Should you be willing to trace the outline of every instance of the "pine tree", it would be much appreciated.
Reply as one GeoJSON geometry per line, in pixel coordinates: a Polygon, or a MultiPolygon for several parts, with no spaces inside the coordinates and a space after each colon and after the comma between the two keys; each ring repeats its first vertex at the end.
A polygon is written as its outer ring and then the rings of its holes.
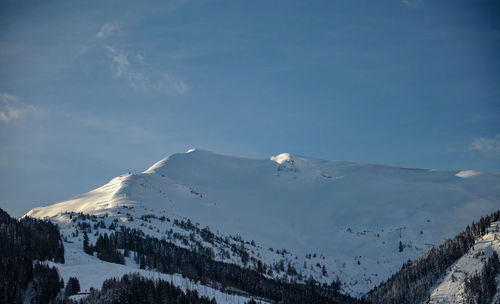
{"type": "Polygon", "coordinates": [[[94,254],[93,253],[89,246],[89,240],[88,235],[86,231],[84,231],[83,244],[83,248],[84,252],[90,255],[94,254]]]}
{"type": "Polygon", "coordinates": [[[65,296],[67,297],[77,294],[80,290],[80,285],[78,279],[74,277],[70,277],[66,285],[65,292],[65,296]]]}
{"type": "Polygon", "coordinates": [[[146,265],[146,260],[143,254],[142,256],[141,254],[140,259],[140,269],[145,269],[146,265]]]}

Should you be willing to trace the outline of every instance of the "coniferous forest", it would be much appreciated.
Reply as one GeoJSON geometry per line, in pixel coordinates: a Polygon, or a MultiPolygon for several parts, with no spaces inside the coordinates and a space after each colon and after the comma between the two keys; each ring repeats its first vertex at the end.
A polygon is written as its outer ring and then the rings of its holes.
{"type": "MultiPolygon", "coordinates": [[[[465,228],[465,231],[413,262],[409,261],[386,282],[375,288],[364,299],[356,299],[340,293],[340,281],[328,285],[309,280],[305,284],[266,278],[265,272],[213,260],[213,254],[206,249],[189,250],[144,234],[141,230],[122,227],[109,235],[99,235],[95,244],[90,244],[85,232],[83,240],[84,251],[105,261],[124,264],[124,256],[122,251],[133,255],[140,268],[149,269],[171,274],[180,273],[193,280],[229,293],[253,296],[277,303],[422,303],[428,299],[430,289],[445,272],[448,267],[455,262],[471,248],[476,240],[487,233],[491,223],[500,220],[500,210],[465,228]]],[[[65,286],[56,269],[43,263],[48,260],[64,264],[64,249],[58,227],[50,222],[26,217],[19,220],[12,218],[0,208],[0,252],[1,256],[0,271],[0,303],[70,303],[68,296],[78,293],[80,289],[78,278],[70,278],[65,286]]],[[[165,281],[146,279],[134,273],[118,279],[105,280],[100,290],[94,290],[79,302],[86,303],[215,303],[214,299],[203,298],[194,291],[185,292],[165,281]]],[[[500,266],[498,255],[493,253],[480,273],[466,277],[464,293],[466,303],[490,303],[496,292],[496,280],[500,266]]]]}
{"type": "Polygon", "coordinates": [[[63,286],[56,269],[42,264],[37,261],[51,260],[55,262],[64,263],[64,249],[58,227],[50,222],[26,217],[19,220],[13,219],[4,211],[0,208],[0,276],[1,280],[0,287],[0,303],[23,303],[28,286],[31,290],[31,303],[47,303],[54,298],[63,286]]]}
{"type": "Polygon", "coordinates": [[[487,261],[481,272],[471,276],[466,276],[464,290],[466,304],[487,304],[492,303],[493,298],[497,290],[497,284],[496,279],[500,266],[500,261],[497,253],[493,252],[492,256],[487,261]]]}
{"type": "Polygon", "coordinates": [[[494,222],[500,220],[500,210],[490,215],[481,218],[479,222],[466,227],[466,230],[459,234],[451,240],[447,240],[444,244],[432,249],[422,257],[414,262],[410,261],[403,265],[401,270],[395,274],[384,283],[372,290],[365,299],[372,304],[384,303],[405,304],[420,303],[428,298],[430,289],[445,272],[447,268],[455,262],[469,250],[474,244],[475,240],[486,234],[489,226],[494,222]]]}
{"type": "MultiPolygon", "coordinates": [[[[64,263],[64,248],[58,227],[49,221],[41,220],[25,217],[19,220],[12,218],[0,208],[0,303],[31,303],[36,304],[59,303],[74,303],[67,297],[80,292],[80,286],[77,278],[70,278],[65,286],[56,268],[42,263],[48,260],[59,263],[64,263]]],[[[137,275],[126,275],[120,280],[112,279],[104,282],[101,290],[93,292],[90,296],[84,299],[82,303],[215,303],[215,301],[200,297],[196,292],[185,292],[165,281],[156,281],[142,278],[137,275]]],[[[95,248],[100,252],[100,257],[106,259],[116,253],[109,250],[108,241],[101,239],[95,248]]]]}
{"type": "Polygon", "coordinates": [[[102,304],[115,303],[128,303],[161,304],[165,303],[200,304],[216,304],[215,300],[199,296],[196,291],[188,291],[185,293],[180,289],[169,282],[162,280],[155,280],[147,279],[137,274],[125,275],[120,279],[111,279],[104,281],[101,290],[92,292],[82,303],[102,304]]]}
{"type": "MultiPolygon", "coordinates": [[[[99,237],[95,246],[89,245],[91,255],[95,249],[99,257],[104,253],[117,252],[117,249],[123,249],[134,252],[136,262],[144,269],[152,269],[165,273],[181,273],[189,278],[207,285],[221,285],[223,290],[227,292],[239,290],[245,293],[272,300],[279,303],[359,303],[359,300],[340,293],[338,284],[334,282],[330,285],[322,284],[312,280],[305,284],[293,283],[266,278],[263,273],[235,265],[212,260],[210,252],[202,248],[197,251],[192,251],[177,246],[169,242],[145,235],[141,230],[133,229],[122,226],[120,230],[111,234],[99,237]]],[[[118,263],[124,257],[117,257],[114,261],[118,263]]]]}

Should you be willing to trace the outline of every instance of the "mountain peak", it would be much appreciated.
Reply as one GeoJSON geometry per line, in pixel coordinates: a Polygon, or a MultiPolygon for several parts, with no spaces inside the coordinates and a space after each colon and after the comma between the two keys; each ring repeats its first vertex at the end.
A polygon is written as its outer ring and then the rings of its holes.
{"type": "Polygon", "coordinates": [[[203,155],[208,156],[218,155],[215,153],[207,150],[196,148],[189,148],[186,152],[182,153],[175,153],[168,156],[162,159],[154,164],[146,170],[145,169],[144,173],[154,173],[165,166],[168,162],[170,164],[177,161],[181,159],[186,160],[203,157],[203,155]]]}
{"type": "Polygon", "coordinates": [[[292,154],[288,153],[283,153],[273,156],[270,157],[270,160],[277,162],[278,164],[282,164],[285,162],[289,162],[292,158],[292,154]]]}
{"type": "Polygon", "coordinates": [[[216,153],[208,150],[197,148],[191,148],[187,150],[184,154],[189,154],[194,153],[201,154],[199,153],[210,154],[218,154],[216,153]]]}

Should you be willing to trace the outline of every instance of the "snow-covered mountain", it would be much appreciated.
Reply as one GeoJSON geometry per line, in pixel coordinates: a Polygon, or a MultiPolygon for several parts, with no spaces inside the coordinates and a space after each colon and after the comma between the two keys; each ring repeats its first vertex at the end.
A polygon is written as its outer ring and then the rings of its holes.
{"type": "Polygon", "coordinates": [[[111,223],[142,229],[147,234],[160,238],[165,238],[185,248],[193,248],[193,243],[201,243],[212,248],[217,260],[256,268],[256,260],[275,269],[269,276],[294,278],[300,281],[312,277],[316,280],[329,283],[339,277],[345,292],[355,296],[361,296],[396,272],[407,259],[416,259],[433,247],[454,236],[473,221],[500,208],[500,175],[474,171],[444,171],[395,167],[357,162],[319,160],[285,153],[265,159],[252,159],[222,155],[199,149],[192,149],[185,153],[173,154],[161,160],[142,173],[120,175],[101,187],[68,200],[48,206],[32,209],[27,215],[39,218],[48,217],[59,225],[63,234],[73,241],[82,241],[72,233],[75,229],[74,214],[81,213],[101,216],[107,227],[111,223]],[[205,227],[225,242],[210,242],[198,232],[205,227]],[[238,243],[250,254],[250,262],[235,253],[234,248],[238,243]]]}

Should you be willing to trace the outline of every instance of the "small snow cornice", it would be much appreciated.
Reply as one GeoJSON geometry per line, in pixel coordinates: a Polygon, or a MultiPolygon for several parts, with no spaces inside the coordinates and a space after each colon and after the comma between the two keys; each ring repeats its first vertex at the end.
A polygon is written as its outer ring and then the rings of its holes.
{"type": "Polygon", "coordinates": [[[462,170],[464,171],[460,171],[454,175],[461,178],[471,178],[481,174],[483,173],[479,171],[469,170],[462,170]]]}
{"type": "Polygon", "coordinates": [[[284,162],[288,162],[292,159],[292,155],[289,153],[282,153],[280,154],[275,156],[271,156],[270,159],[270,160],[274,161],[279,164],[283,164],[284,162]]]}

